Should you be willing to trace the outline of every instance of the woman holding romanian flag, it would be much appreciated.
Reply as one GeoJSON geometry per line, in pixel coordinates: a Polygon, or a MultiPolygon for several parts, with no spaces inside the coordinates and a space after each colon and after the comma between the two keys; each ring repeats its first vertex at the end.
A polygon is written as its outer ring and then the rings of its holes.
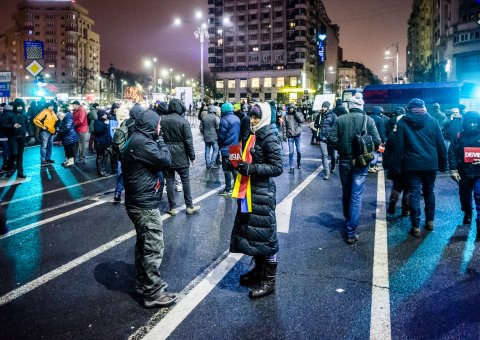
{"type": "Polygon", "coordinates": [[[240,284],[252,287],[249,293],[249,298],[258,298],[274,293],[277,267],[277,260],[276,255],[279,249],[276,228],[275,208],[276,204],[276,187],[272,178],[280,175],[283,171],[281,148],[275,127],[271,123],[271,109],[269,103],[257,103],[251,108],[250,119],[251,134],[243,147],[242,158],[237,167],[238,173],[233,190],[232,197],[238,198],[238,207],[231,238],[230,251],[234,253],[241,253],[252,256],[255,264],[254,268],[249,272],[240,276],[240,284]]]}

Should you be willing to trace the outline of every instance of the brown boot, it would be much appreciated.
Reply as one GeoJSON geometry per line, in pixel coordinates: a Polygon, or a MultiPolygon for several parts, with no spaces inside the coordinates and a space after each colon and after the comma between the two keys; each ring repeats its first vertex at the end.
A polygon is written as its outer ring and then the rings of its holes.
{"type": "Polygon", "coordinates": [[[249,298],[260,298],[269,295],[275,291],[275,286],[277,267],[277,263],[270,263],[266,260],[262,272],[261,282],[259,286],[252,289],[249,293],[249,298]]]}
{"type": "Polygon", "coordinates": [[[396,190],[392,190],[389,201],[389,205],[387,211],[388,214],[393,215],[395,214],[395,211],[398,200],[399,200],[400,192],[396,190]]]}

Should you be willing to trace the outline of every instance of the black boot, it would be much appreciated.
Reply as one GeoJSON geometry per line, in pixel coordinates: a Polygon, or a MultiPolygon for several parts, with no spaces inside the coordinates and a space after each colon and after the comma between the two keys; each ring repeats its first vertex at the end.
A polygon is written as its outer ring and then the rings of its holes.
{"type": "Polygon", "coordinates": [[[254,263],[254,268],[250,271],[240,276],[240,285],[247,286],[252,286],[260,284],[261,280],[261,276],[263,268],[264,262],[264,258],[262,257],[257,256],[252,259],[254,263]]]}
{"type": "Polygon", "coordinates": [[[252,289],[249,293],[249,298],[260,298],[269,295],[275,291],[275,286],[277,267],[277,263],[270,263],[266,260],[265,262],[262,273],[261,281],[259,286],[252,289]]]}
{"type": "Polygon", "coordinates": [[[472,221],[472,212],[471,210],[469,211],[465,211],[462,224],[464,225],[462,226],[469,227],[471,225],[472,221]]]}
{"type": "Polygon", "coordinates": [[[388,214],[393,215],[395,214],[395,211],[398,200],[399,200],[400,192],[396,190],[392,190],[389,201],[389,205],[387,211],[388,214]]]}
{"type": "Polygon", "coordinates": [[[410,215],[409,202],[409,193],[405,190],[403,191],[402,204],[402,216],[408,216],[410,215]]]}

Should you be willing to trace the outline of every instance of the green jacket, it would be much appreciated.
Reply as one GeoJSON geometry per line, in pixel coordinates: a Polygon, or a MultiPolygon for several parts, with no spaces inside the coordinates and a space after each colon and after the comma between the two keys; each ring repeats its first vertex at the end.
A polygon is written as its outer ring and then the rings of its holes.
{"type": "Polygon", "coordinates": [[[366,127],[367,133],[371,136],[374,143],[374,150],[377,150],[381,142],[381,140],[373,119],[365,115],[363,111],[359,109],[353,108],[350,112],[339,117],[338,118],[328,138],[328,143],[339,152],[340,158],[347,158],[351,157],[351,149],[352,141],[355,135],[360,133],[362,129],[363,118],[366,117],[366,127]]]}

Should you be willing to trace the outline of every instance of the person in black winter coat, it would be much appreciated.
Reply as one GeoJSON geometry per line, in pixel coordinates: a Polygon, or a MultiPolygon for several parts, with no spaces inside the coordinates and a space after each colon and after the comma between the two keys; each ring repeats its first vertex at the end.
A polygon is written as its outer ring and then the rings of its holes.
{"type": "Polygon", "coordinates": [[[424,228],[431,231],[434,227],[435,203],[434,189],[437,171],[445,172],[447,168],[447,153],[440,128],[436,120],[428,114],[423,100],[416,98],[409,101],[406,116],[397,123],[397,131],[395,137],[395,146],[390,165],[390,170],[394,174],[403,173],[406,179],[410,195],[409,199],[410,217],[412,228],[410,232],[413,236],[420,237],[420,198],[422,191],[424,196],[426,221],[424,228]]]}
{"type": "Polygon", "coordinates": [[[328,145],[328,138],[332,130],[335,125],[337,118],[335,114],[330,108],[330,103],[327,101],[322,104],[321,112],[316,117],[314,126],[319,132],[318,137],[320,140],[320,147],[322,162],[324,170],[324,175],[323,179],[328,180],[330,176],[330,171],[334,172],[336,167],[335,168],[336,161],[335,150],[328,145]],[[331,158],[331,163],[329,166],[328,162],[329,154],[331,158]]]}
{"type": "Polygon", "coordinates": [[[195,155],[193,143],[193,139],[190,125],[186,119],[182,116],[186,110],[184,103],[180,100],[175,98],[170,100],[168,107],[168,111],[162,118],[162,132],[163,138],[172,156],[172,165],[165,170],[167,186],[167,193],[170,209],[166,212],[173,216],[177,214],[174,188],[175,182],[175,172],[179,174],[182,182],[185,203],[186,205],[186,213],[189,215],[199,212],[200,206],[194,206],[192,200],[189,175],[189,166],[195,164],[195,155]]]}
{"type": "MultiPolygon", "coordinates": [[[[383,144],[386,142],[387,138],[386,132],[385,123],[383,112],[383,108],[379,106],[373,106],[372,111],[371,118],[374,120],[376,127],[381,139],[381,143],[383,144]]],[[[371,173],[376,173],[378,170],[377,164],[379,159],[380,154],[378,150],[374,150],[374,160],[370,163],[368,171],[371,173]]]]}
{"type": "Polygon", "coordinates": [[[110,133],[109,124],[108,113],[103,110],[98,110],[98,119],[94,123],[94,128],[96,155],[96,166],[98,175],[104,177],[108,176],[107,171],[107,163],[109,155],[108,149],[112,141],[112,137],[110,133]]]}
{"type": "Polygon", "coordinates": [[[166,293],[167,283],[163,281],[159,270],[163,257],[164,245],[163,234],[162,217],[158,207],[159,186],[158,181],[158,173],[163,169],[171,165],[171,155],[165,143],[159,138],[161,129],[160,122],[160,117],[155,111],[148,109],[138,116],[135,125],[135,131],[128,140],[121,151],[121,164],[125,188],[125,204],[128,216],[135,226],[136,234],[135,254],[136,282],[136,292],[143,297],[144,307],[165,307],[174,303],[177,298],[176,294],[166,293]]]}
{"type": "Polygon", "coordinates": [[[340,98],[336,100],[335,107],[332,111],[334,112],[337,117],[337,118],[343,115],[348,113],[348,110],[343,106],[343,102],[340,98]]]}
{"type": "Polygon", "coordinates": [[[8,130],[6,127],[8,118],[13,108],[10,104],[6,103],[0,104],[0,143],[2,150],[3,165],[0,170],[0,172],[6,172],[8,169],[8,160],[10,156],[10,152],[8,140],[8,130]]]}
{"type": "Polygon", "coordinates": [[[472,191],[477,213],[476,218],[476,232],[477,236],[476,240],[480,242],[480,114],[475,111],[469,111],[463,117],[463,129],[458,138],[453,140],[448,151],[448,158],[451,177],[459,184],[459,192],[461,209],[464,213],[463,226],[470,226],[472,222],[472,191]],[[473,148],[469,150],[465,150],[465,148],[473,148]]]}
{"type": "Polygon", "coordinates": [[[23,157],[25,145],[25,136],[28,131],[30,135],[31,133],[29,121],[25,108],[25,104],[23,100],[17,97],[13,103],[12,108],[12,112],[10,112],[6,118],[5,126],[8,136],[9,147],[11,154],[11,156],[8,161],[7,177],[11,177],[14,173],[18,169],[17,178],[26,178],[23,167],[23,157]]]}
{"type": "MultiPolygon", "coordinates": [[[[254,287],[249,293],[250,298],[259,298],[274,293],[277,267],[277,255],[279,248],[276,229],[276,217],[275,213],[276,201],[276,187],[272,177],[278,177],[283,171],[281,148],[275,130],[271,123],[271,106],[267,103],[256,103],[252,108],[250,113],[251,121],[251,127],[255,140],[243,144],[244,152],[243,161],[239,162],[237,169],[240,174],[249,178],[251,187],[251,209],[246,209],[244,200],[237,194],[235,189],[233,197],[238,197],[238,206],[231,237],[230,251],[234,253],[242,253],[254,257],[255,267],[249,272],[240,276],[240,284],[254,287]],[[251,154],[251,162],[248,161],[251,154]]],[[[240,187],[241,182],[238,178],[235,187],[240,187]]]]}

